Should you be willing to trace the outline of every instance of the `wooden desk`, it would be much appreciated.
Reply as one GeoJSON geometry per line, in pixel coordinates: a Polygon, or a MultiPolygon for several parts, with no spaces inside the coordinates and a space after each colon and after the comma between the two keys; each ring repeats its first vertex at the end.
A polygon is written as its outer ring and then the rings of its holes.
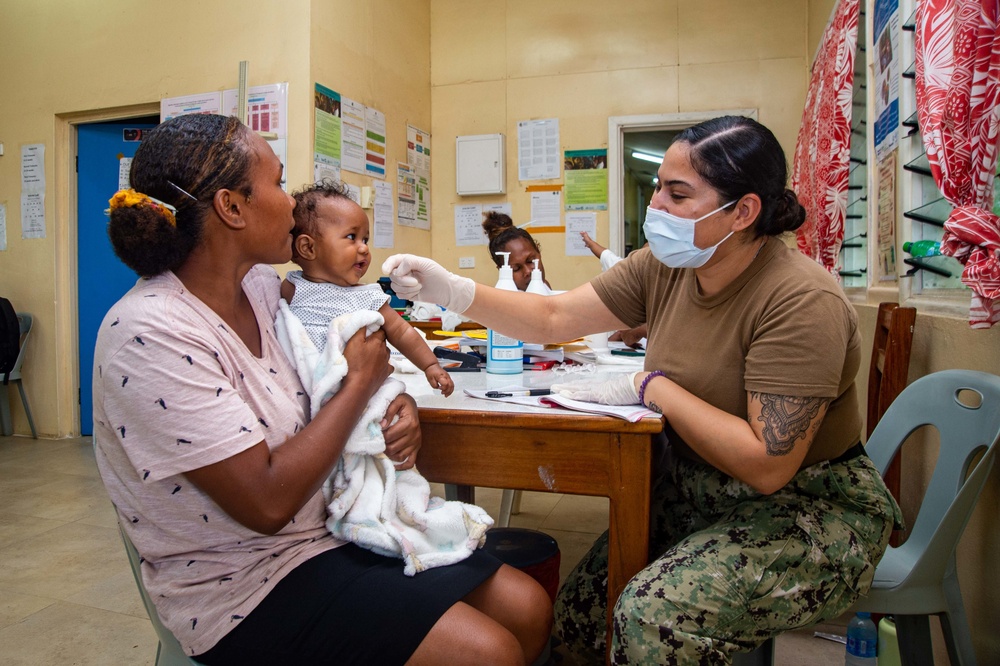
{"type": "MultiPolygon", "coordinates": [[[[482,373],[454,373],[456,389],[450,398],[432,394],[422,375],[417,381],[402,376],[418,403],[423,440],[418,463],[419,471],[430,481],[455,484],[466,488],[462,501],[473,501],[471,486],[517,489],[609,497],[608,625],[610,630],[610,612],[628,580],[648,563],[651,474],[651,436],[663,429],[661,419],[645,419],[635,424],[612,417],[580,415],[550,409],[525,407],[471,398],[463,394],[464,388],[496,388],[513,382],[539,388],[574,378],[547,372],[525,372],[522,378],[499,378],[482,373]]],[[[590,375],[585,378],[600,381],[611,376],[590,375]]]]}

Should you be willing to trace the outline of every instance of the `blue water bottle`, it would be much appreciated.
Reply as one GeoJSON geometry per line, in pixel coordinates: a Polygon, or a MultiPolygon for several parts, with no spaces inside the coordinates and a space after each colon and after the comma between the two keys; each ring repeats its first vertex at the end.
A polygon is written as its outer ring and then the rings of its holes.
{"type": "Polygon", "coordinates": [[[877,662],[877,645],[878,631],[868,612],[859,612],[850,621],[847,628],[847,634],[845,666],[875,666],[877,662]]]}

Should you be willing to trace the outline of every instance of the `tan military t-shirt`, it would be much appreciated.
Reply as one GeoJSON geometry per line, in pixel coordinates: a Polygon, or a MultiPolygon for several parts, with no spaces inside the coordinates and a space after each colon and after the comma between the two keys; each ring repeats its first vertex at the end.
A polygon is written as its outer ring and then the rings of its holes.
{"type": "MultiPolygon", "coordinates": [[[[835,458],[860,440],[861,422],[855,380],[861,359],[857,314],[834,279],[822,267],[776,238],[769,238],[749,267],[719,294],[707,298],[700,293],[694,270],[666,268],[645,247],[591,281],[603,303],[629,327],[648,321],[646,371],[660,370],[686,390],[722,410],[746,420],[748,391],[790,396],[828,398],[832,402],[802,466],[835,458]]],[[[699,458],[668,426],[665,432],[680,454],[699,458]]]]}

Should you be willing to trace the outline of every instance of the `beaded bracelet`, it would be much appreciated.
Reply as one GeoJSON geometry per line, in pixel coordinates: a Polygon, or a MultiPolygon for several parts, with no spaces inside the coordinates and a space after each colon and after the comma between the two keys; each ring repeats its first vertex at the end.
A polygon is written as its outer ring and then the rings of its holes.
{"type": "Polygon", "coordinates": [[[638,393],[640,405],[646,405],[644,398],[645,391],[650,381],[656,377],[665,377],[665,373],[658,370],[650,373],[644,378],[640,385],[638,393]]]}

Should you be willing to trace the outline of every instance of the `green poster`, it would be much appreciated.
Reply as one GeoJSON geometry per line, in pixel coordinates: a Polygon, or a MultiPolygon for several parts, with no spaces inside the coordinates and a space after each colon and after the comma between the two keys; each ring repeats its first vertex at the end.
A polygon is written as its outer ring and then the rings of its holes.
{"type": "Polygon", "coordinates": [[[565,186],[565,210],[607,210],[608,200],[607,151],[603,149],[565,151],[564,156],[565,186]]]}
{"type": "Polygon", "coordinates": [[[317,83],[315,87],[314,99],[315,103],[315,128],[314,161],[339,168],[341,164],[341,101],[340,94],[317,83]]]}

